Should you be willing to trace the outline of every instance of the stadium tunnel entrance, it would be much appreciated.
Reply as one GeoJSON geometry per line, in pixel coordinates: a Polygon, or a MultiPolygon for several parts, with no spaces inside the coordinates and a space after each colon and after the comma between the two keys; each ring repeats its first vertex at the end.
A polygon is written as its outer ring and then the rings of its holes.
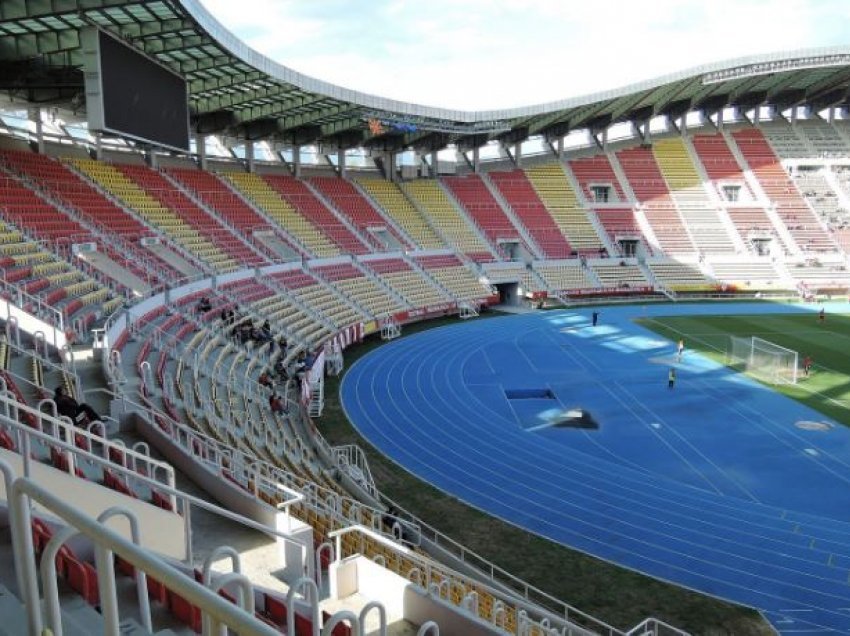
{"type": "Polygon", "coordinates": [[[498,291],[499,297],[499,303],[503,305],[516,306],[520,304],[522,300],[521,290],[518,282],[510,282],[508,283],[498,283],[494,285],[498,291]]]}

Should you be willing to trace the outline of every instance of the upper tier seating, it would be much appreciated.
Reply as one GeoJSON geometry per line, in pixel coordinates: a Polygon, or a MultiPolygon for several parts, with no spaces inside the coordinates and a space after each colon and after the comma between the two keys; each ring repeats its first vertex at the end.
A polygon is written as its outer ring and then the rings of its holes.
{"type": "Polygon", "coordinates": [[[604,246],[588,216],[588,212],[580,204],[571,184],[559,163],[548,163],[526,168],[524,172],[535,191],[560,230],[565,236],[573,249],[580,253],[587,252],[597,252],[604,246]]]}
{"type": "Polygon", "coordinates": [[[261,177],[284,199],[288,202],[316,227],[325,233],[340,249],[341,253],[356,254],[370,253],[369,247],[358,237],[313,194],[303,181],[288,176],[276,175],[265,175],[261,177]]]}
{"type": "Polygon", "coordinates": [[[696,251],[674,202],[671,198],[665,181],[654,158],[652,151],[646,148],[630,148],[618,152],[616,156],[638,201],[643,207],[646,218],[662,250],[670,254],[683,254],[692,253],[696,251]]]}
{"type": "Polygon", "coordinates": [[[541,250],[544,258],[555,259],[568,258],[574,250],[565,238],[561,228],[554,221],[547,208],[541,201],[536,191],[522,170],[514,170],[509,172],[489,172],[488,177],[505,200],[541,250]]]}
{"type": "Polygon", "coordinates": [[[741,189],[738,200],[743,202],[752,201],[754,197],[735,157],[729,148],[723,135],[719,133],[715,134],[698,134],[691,137],[691,142],[713,187],[721,198],[726,199],[721,189],[724,184],[737,186],[741,189]]]}
{"type": "Polygon", "coordinates": [[[313,177],[308,180],[319,192],[350,220],[352,224],[360,230],[360,234],[370,240],[377,250],[383,250],[386,246],[380,243],[371,231],[381,228],[386,229],[403,247],[408,247],[411,243],[389,223],[381,215],[365,197],[348,180],[336,177],[313,177]]]}
{"type": "Polygon", "coordinates": [[[608,234],[612,244],[617,245],[620,240],[637,240],[641,242],[648,253],[652,254],[651,246],[646,239],[631,207],[625,208],[606,207],[595,210],[595,212],[601,224],[608,234]]]}
{"type": "Polygon", "coordinates": [[[243,239],[227,229],[217,220],[199,206],[159,173],[144,166],[128,165],[118,165],[117,168],[126,176],[131,179],[151,197],[173,212],[218,248],[244,267],[255,267],[267,264],[266,259],[250,249],[243,239]]]}
{"type": "Polygon", "coordinates": [[[36,153],[17,151],[3,151],[0,155],[0,160],[12,170],[19,174],[41,192],[75,215],[89,228],[97,229],[111,237],[109,241],[101,240],[60,209],[56,209],[57,215],[68,220],[71,231],[67,237],[74,243],[78,238],[88,242],[94,242],[114,261],[141,279],[162,282],[179,279],[180,274],[154,254],[141,248],[140,239],[153,235],[151,230],[108,199],[58,161],[36,153]]]}
{"type": "Polygon", "coordinates": [[[592,208],[595,203],[612,203],[628,201],[606,155],[597,155],[592,157],[587,157],[569,161],[569,165],[581,188],[584,196],[592,208]],[[594,195],[593,186],[602,186],[607,187],[608,201],[597,201],[594,195]]]}
{"type": "Polygon", "coordinates": [[[494,260],[490,250],[482,237],[456,207],[436,180],[430,179],[421,179],[405,183],[402,187],[412,201],[416,203],[430,218],[433,225],[440,228],[447,240],[451,242],[454,248],[470,257],[477,262],[485,262],[494,260]]]}
{"type": "MultiPolygon", "coordinates": [[[[223,182],[213,174],[205,171],[193,169],[169,168],[164,170],[170,177],[188,190],[208,208],[214,211],[250,241],[254,232],[258,231],[281,230],[277,225],[261,216],[223,182]]],[[[261,241],[253,241],[255,246],[273,259],[276,255],[269,251],[261,241]]],[[[285,241],[288,247],[298,251],[291,243],[285,241]]],[[[283,238],[282,232],[275,233],[278,238],[283,238]]]]}
{"type": "Polygon", "coordinates": [[[798,133],[796,126],[790,126],[784,125],[774,126],[769,124],[765,124],[762,129],[766,138],[778,156],[783,159],[804,159],[813,156],[813,150],[809,145],[805,137],[798,133]]]}
{"type": "Polygon", "coordinates": [[[653,145],[653,149],[657,163],[675,202],[690,231],[697,248],[704,253],[735,253],[735,245],[715,206],[711,203],[703,187],[702,180],[694,167],[683,140],[677,136],[656,141],[653,145]]]}
{"type": "Polygon", "coordinates": [[[381,208],[415,243],[419,249],[444,249],[446,245],[436,232],[402,192],[397,184],[380,179],[368,178],[358,179],[357,182],[381,208]]]}
{"type": "Polygon", "coordinates": [[[103,162],[81,159],[71,159],[68,161],[99,186],[117,198],[128,208],[134,211],[149,223],[163,231],[192,254],[220,272],[232,271],[238,267],[238,263],[223,252],[200,233],[185,222],[174,212],[152,197],[137,184],[114,166],[103,162]]]}
{"type": "Polygon", "coordinates": [[[833,125],[826,121],[816,118],[799,120],[795,124],[798,132],[808,141],[816,156],[826,158],[845,158],[850,157],[850,146],[833,125]]]}
{"type": "Polygon", "coordinates": [[[315,257],[328,257],[340,254],[340,248],[294,206],[257,174],[241,173],[221,173],[220,177],[230,183],[258,208],[272,219],[283,229],[315,257]]]}
{"type": "MultiPolygon", "coordinates": [[[[850,222],[850,212],[844,208],[837,194],[827,181],[825,171],[813,170],[799,170],[794,172],[793,179],[803,196],[828,227],[840,227],[846,225],[850,222]]],[[[839,183],[843,182],[838,178],[839,183]]]]}
{"type": "Polygon", "coordinates": [[[777,214],[789,229],[791,235],[802,249],[810,251],[831,251],[835,249],[834,244],[811,210],[802,198],[788,174],[779,162],[760,131],[756,129],[743,129],[732,133],[734,140],[752,170],[765,194],[775,205],[777,214]]]}
{"type": "Polygon", "coordinates": [[[504,240],[523,243],[519,233],[478,175],[468,175],[456,177],[447,177],[443,180],[454,196],[496,249],[500,249],[499,242],[504,240]]]}

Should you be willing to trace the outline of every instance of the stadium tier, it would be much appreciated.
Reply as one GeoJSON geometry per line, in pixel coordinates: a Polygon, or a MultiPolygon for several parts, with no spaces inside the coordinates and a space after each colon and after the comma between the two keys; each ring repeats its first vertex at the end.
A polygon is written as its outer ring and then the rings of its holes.
{"type": "Polygon", "coordinates": [[[90,160],[73,159],[68,162],[95,185],[118,200],[124,207],[155,228],[162,231],[196,258],[218,271],[225,272],[237,269],[238,263],[212,243],[197,230],[184,221],[179,215],[148,194],[145,190],[121,171],[118,167],[102,162],[90,160]]]}
{"type": "Polygon", "coordinates": [[[308,187],[305,182],[290,177],[277,175],[264,175],[263,180],[280,195],[282,199],[286,200],[316,227],[321,229],[338,247],[342,253],[357,254],[364,254],[370,251],[368,246],[347,226],[342,217],[336,215],[322,203],[308,187]]]}
{"type": "Polygon", "coordinates": [[[416,207],[411,202],[397,184],[373,178],[364,178],[356,182],[375,202],[412,240],[418,249],[444,249],[447,245],[416,207]]]}
{"type": "Polygon", "coordinates": [[[0,160],[12,172],[20,176],[29,186],[36,187],[44,200],[52,202],[55,213],[55,223],[64,224],[70,232],[64,232],[61,241],[67,245],[75,243],[95,243],[98,249],[109,257],[111,263],[100,269],[109,275],[116,271],[110,265],[115,263],[143,281],[155,284],[175,281],[182,276],[179,271],[140,244],[141,239],[153,237],[153,231],[101,194],[58,161],[31,152],[19,151],[5,151],[0,156],[0,160]]]}
{"type": "Polygon", "coordinates": [[[581,205],[562,165],[553,163],[547,163],[524,169],[524,173],[559,229],[567,239],[574,250],[580,253],[588,252],[597,254],[604,246],[587,212],[581,205]]]}
{"type": "Polygon", "coordinates": [[[403,232],[388,222],[372,204],[349,181],[335,177],[313,177],[308,181],[323,197],[337,208],[353,225],[359,229],[361,235],[369,239],[374,249],[386,249],[390,247],[411,247],[411,242],[403,236],[403,232]],[[381,237],[381,232],[386,232],[394,239],[391,246],[387,240],[381,237]]]}
{"type": "Polygon", "coordinates": [[[754,174],[765,196],[796,242],[800,250],[815,252],[827,252],[835,250],[835,246],[817,217],[806,203],[760,131],[756,129],[741,129],[731,135],[754,174]]]}
{"type": "Polygon", "coordinates": [[[523,224],[542,253],[543,257],[550,259],[558,259],[569,258],[574,250],[566,239],[564,231],[555,223],[551,214],[522,170],[516,170],[509,172],[492,172],[488,175],[497,190],[513,212],[518,221],[523,224]]]}
{"type": "Polygon", "coordinates": [[[710,201],[703,185],[703,181],[693,164],[685,142],[680,138],[660,139],[652,146],[658,166],[666,181],[672,197],[684,220],[699,251],[704,254],[719,253],[734,253],[741,250],[738,246],[742,244],[734,228],[724,216],[721,209],[710,201]]]}
{"type": "Polygon", "coordinates": [[[494,256],[489,246],[480,232],[457,208],[447,195],[437,180],[416,180],[401,185],[404,191],[423,213],[427,215],[434,226],[440,228],[446,238],[457,251],[464,253],[476,262],[485,262],[494,260],[494,256]]]}
{"type": "Polygon", "coordinates": [[[416,270],[405,261],[399,258],[363,261],[362,264],[377,275],[381,280],[414,307],[425,307],[438,305],[450,301],[451,297],[445,292],[440,290],[436,283],[423,272],[416,270]]]}
{"type": "Polygon", "coordinates": [[[259,175],[232,172],[222,174],[221,178],[231,184],[240,195],[244,197],[265,214],[294,240],[302,250],[318,257],[334,256],[340,253],[339,247],[319,228],[313,223],[293,204],[259,175]]]}
{"type": "Polygon", "coordinates": [[[657,164],[652,150],[647,148],[624,149],[616,153],[616,159],[619,163],[632,191],[654,237],[656,246],[661,250],[669,254],[693,254],[696,250],[689,230],[685,225],[657,164]]]}
{"type": "Polygon", "coordinates": [[[225,226],[220,219],[213,218],[212,213],[203,209],[158,172],[143,166],[124,165],[119,167],[122,173],[133,181],[151,197],[173,212],[217,248],[244,267],[252,267],[266,264],[269,262],[245,240],[243,235],[238,234],[225,226]]]}
{"type": "Polygon", "coordinates": [[[282,259],[286,260],[298,251],[293,245],[287,242],[281,230],[269,219],[262,216],[217,177],[209,172],[193,169],[169,168],[165,174],[172,178],[177,186],[184,188],[193,196],[221,219],[237,231],[270,259],[278,260],[282,259]],[[272,241],[281,242],[283,249],[275,249],[272,241]],[[264,241],[264,236],[270,240],[264,241]]]}

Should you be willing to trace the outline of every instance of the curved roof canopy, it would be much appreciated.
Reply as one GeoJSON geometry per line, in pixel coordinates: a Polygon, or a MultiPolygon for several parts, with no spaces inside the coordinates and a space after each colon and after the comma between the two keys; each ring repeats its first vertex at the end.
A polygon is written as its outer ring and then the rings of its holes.
{"type": "Polygon", "coordinates": [[[439,149],[452,142],[471,147],[495,138],[512,142],[537,134],[555,138],[575,129],[600,130],[617,121],[645,121],[656,115],[678,116],[694,109],[711,114],[727,106],[754,107],[769,103],[781,108],[808,103],[817,109],[846,104],[850,82],[850,46],[780,52],[706,65],[612,90],[538,105],[493,111],[458,111],[397,101],[350,90],[297,73],[254,51],[217,21],[197,0],[3,0],[0,4],[0,87],[13,98],[33,104],[62,105],[80,109],[83,92],[81,30],[92,25],[108,30],[183,75],[188,80],[194,131],[201,133],[224,133],[250,139],[274,139],[291,144],[321,143],[342,148],[362,145],[390,149],[406,148],[439,149]]]}

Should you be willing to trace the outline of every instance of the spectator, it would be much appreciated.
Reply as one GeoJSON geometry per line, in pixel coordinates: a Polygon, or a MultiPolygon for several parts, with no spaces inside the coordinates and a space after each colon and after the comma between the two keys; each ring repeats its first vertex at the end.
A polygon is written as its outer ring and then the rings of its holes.
{"type": "Polygon", "coordinates": [[[286,415],[288,412],[286,408],[285,404],[283,400],[280,396],[274,393],[269,397],[269,404],[271,409],[274,414],[282,415],[286,415]]]}
{"type": "Polygon", "coordinates": [[[57,413],[61,416],[69,417],[75,425],[81,425],[86,422],[100,421],[101,417],[86,403],[79,403],[73,398],[66,394],[63,386],[59,386],[55,389],[53,399],[56,405],[57,413]]]}
{"type": "Polygon", "coordinates": [[[212,306],[209,297],[202,297],[199,301],[196,308],[197,312],[203,314],[209,312],[212,308],[212,306]]]}
{"type": "Polygon", "coordinates": [[[273,388],[273,383],[268,373],[263,371],[258,378],[258,383],[263,386],[269,388],[273,388]]]}

